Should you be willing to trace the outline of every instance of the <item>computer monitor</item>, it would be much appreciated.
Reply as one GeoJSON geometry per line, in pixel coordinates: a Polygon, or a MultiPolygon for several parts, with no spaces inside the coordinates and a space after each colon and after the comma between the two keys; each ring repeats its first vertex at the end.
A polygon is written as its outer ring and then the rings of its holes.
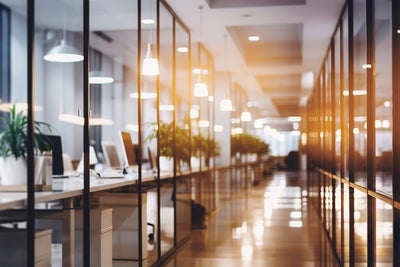
{"type": "MultiPolygon", "coordinates": [[[[63,158],[62,143],[61,136],[55,135],[45,135],[45,136],[47,140],[50,144],[52,152],[52,174],[55,176],[65,175],[64,174],[63,158]]],[[[40,149],[45,150],[45,147],[40,149]]]]}
{"type": "Polygon", "coordinates": [[[121,164],[117,150],[115,143],[112,141],[102,141],[101,143],[105,160],[107,165],[111,167],[109,168],[116,169],[121,169],[121,164]]]}
{"type": "Polygon", "coordinates": [[[149,159],[150,167],[152,170],[157,170],[157,160],[155,155],[152,151],[150,147],[147,147],[148,151],[148,155],[149,159]]]}
{"type": "Polygon", "coordinates": [[[132,168],[133,167],[137,166],[135,151],[133,142],[132,141],[130,132],[120,131],[120,138],[123,149],[123,154],[122,152],[124,163],[124,167],[132,168]]]}

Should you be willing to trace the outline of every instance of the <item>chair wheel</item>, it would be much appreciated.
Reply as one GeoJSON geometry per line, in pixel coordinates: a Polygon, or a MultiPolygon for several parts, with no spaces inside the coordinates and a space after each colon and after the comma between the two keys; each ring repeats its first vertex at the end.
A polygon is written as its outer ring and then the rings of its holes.
{"type": "Polygon", "coordinates": [[[148,234],[148,236],[149,240],[153,240],[154,239],[154,235],[155,234],[152,233],[148,234]]]}

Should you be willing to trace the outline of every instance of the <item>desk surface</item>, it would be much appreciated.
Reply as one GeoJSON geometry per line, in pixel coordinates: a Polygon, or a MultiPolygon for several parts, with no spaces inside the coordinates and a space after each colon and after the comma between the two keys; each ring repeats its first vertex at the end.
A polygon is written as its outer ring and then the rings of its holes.
{"type": "MultiPolygon", "coordinates": [[[[39,191],[35,192],[35,203],[42,203],[80,196],[83,194],[83,176],[75,177],[52,179],[52,191],[39,191]]],[[[102,178],[90,177],[90,192],[98,192],[136,184],[138,179],[137,174],[135,175],[127,175],[122,178],[102,178]]],[[[12,208],[26,206],[27,198],[27,192],[18,192],[0,191],[0,211],[12,208]]],[[[155,180],[153,172],[144,171],[142,175],[142,182],[153,181],[155,180]]],[[[171,172],[165,173],[164,172],[160,174],[161,179],[166,179],[174,176],[171,172]]]]}

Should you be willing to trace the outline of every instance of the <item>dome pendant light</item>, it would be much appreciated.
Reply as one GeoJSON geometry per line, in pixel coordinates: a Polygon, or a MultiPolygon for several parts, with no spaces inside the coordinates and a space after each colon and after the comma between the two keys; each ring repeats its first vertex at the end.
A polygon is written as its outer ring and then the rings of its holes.
{"type": "Polygon", "coordinates": [[[104,75],[102,72],[98,71],[90,71],[89,79],[89,83],[92,84],[109,84],[114,82],[114,79],[111,77],[104,75]]]}
{"type": "Polygon", "coordinates": [[[45,61],[56,62],[63,62],[61,63],[70,62],[77,62],[82,61],[84,57],[81,55],[79,53],[76,49],[71,46],[67,45],[65,40],[63,39],[60,44],[52,48],[44,57],[45,61]]]}
{"type": "Polygon", "coordinates": [[[66,43],[66,33],[65,18],[65,14],[64,16],[64,21],[63,38],[60,43],[60,44],[56,46],[49,50],[47,54],[44,56],[44,60],[52,62],[63,62],[61,63],[70,62],[78,62],[83,60],[84,58],[80,53],[78,50],[71,46],[66,43]]]}

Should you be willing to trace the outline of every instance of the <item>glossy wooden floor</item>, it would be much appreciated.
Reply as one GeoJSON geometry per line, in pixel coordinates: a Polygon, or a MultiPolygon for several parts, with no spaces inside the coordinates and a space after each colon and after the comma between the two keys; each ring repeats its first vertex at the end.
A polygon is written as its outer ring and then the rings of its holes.
{"type": "Polygon", "coordinates": [[[275,267],[302,266],[336,266],[330,252],[330,248],[325,240],[325,236],[318,222],[318,218],[314,218],[312,208],[307,206],[306,189],[306,174],[302,172],[276,172],[264,179],[259,185],[250,187],[228,197],[222,198],[218,204],[219,208],[207,218],[207,228],[203,230],[193,230],[191,239],[185,243],[175,255],[162,266],[173,267],[189,266],[194,267],[242,267],[246,266],[257,267],[271,266],[275,267]]]}

